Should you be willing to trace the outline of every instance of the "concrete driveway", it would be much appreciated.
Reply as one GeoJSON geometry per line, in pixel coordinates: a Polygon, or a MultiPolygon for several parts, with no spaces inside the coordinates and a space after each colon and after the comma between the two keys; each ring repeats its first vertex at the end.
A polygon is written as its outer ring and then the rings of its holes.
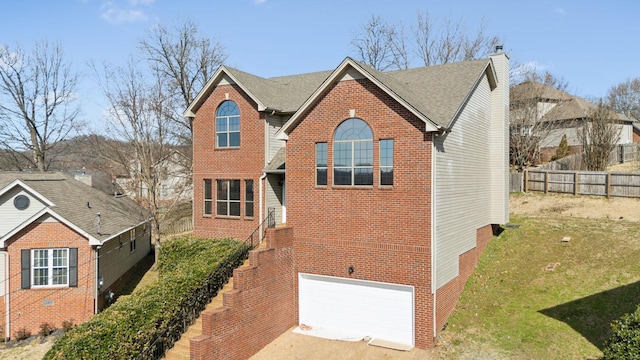
{"type": "Polygon", "coordinates": [[[285,332],[279,337],[250,358],[252,360],[271,360],[275,359],[294,360],[364,359],[379,360],[383,359],[388,360],[392,359],[405,360],[422,360],[432,358],[429,351],[415,348],[409,351],[400,351],[374,346],[369,346],[366,341],[352,342],[336,340],[329,340],[312,336],[293,333],[294,327],[285,332]]]}

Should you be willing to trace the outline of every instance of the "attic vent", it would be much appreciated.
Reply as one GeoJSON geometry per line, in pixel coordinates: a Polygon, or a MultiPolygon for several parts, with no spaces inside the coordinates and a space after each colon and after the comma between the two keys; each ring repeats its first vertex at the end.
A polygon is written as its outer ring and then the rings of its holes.
{"type": "Polygon", "coordinates": [[[20,210],[24,210],[28,208],[30,204],[30,200],[27,196],[23,195],[19,195],[15,197],[13,202],[16,209],[20,210]]]}

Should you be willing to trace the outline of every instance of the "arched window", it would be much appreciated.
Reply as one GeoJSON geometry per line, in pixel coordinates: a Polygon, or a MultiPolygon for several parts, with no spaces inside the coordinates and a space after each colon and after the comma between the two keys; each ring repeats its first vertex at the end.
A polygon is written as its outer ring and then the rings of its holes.
{"type": "Polygon", "coordinates": [[[359,185],[373,185],[373,134],[371,128],[363,120],[356,118],[350,118],[341,123],[336,130],[334,137],[333,149],[333,179],[334,185],[346,185],[350,186],[359,185]]]}
{"type": "Polygon", "coordinates": [[[216,114],[216,147],[220,148],[233,147],[240,147],[240,114],[239,109],[236,103],[226,99],[218,108],[216,114]]]}

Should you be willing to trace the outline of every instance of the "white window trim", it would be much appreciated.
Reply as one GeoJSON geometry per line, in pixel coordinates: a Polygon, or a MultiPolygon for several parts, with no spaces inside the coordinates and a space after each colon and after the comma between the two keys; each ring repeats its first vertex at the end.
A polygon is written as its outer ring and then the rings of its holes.
{"type": "MultiPolygon", "coordinates": [[[[50,288],[69,287],[69,279],[70,275],[69,270],[69,248],[50,248],[48,249],[31,249],[31,288],[50,288]],[[53,284],[53,275],[54,271],[53,260],[53,254],[54,250],[64,250],[66,255],[66,265],[64,268],[66,268],[66,284],[53,284]],[[36,285],[35,278],[36,269],[44,269],[44,267],[40,267],[36,268],[35,265],[36,258],[35,255],[36,251],[43,251],[43,250],[47,251],[47,267],[48,272],[47,285],[36,285]]],[[[64,267],[55,267],[58,268],[62,268],[64,267]]]]}

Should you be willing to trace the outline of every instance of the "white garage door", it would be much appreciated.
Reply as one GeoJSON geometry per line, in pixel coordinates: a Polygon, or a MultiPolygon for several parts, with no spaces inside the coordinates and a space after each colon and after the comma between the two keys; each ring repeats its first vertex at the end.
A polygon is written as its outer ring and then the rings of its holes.
{"type": "Polygon", "coordinates": [[[366,336],[414,346],[414,290],[412,286],[357,280],[299,273],[299,322],[314,328],[333,329],[341,333],[347,333],[361,338],[366,336]]]}

